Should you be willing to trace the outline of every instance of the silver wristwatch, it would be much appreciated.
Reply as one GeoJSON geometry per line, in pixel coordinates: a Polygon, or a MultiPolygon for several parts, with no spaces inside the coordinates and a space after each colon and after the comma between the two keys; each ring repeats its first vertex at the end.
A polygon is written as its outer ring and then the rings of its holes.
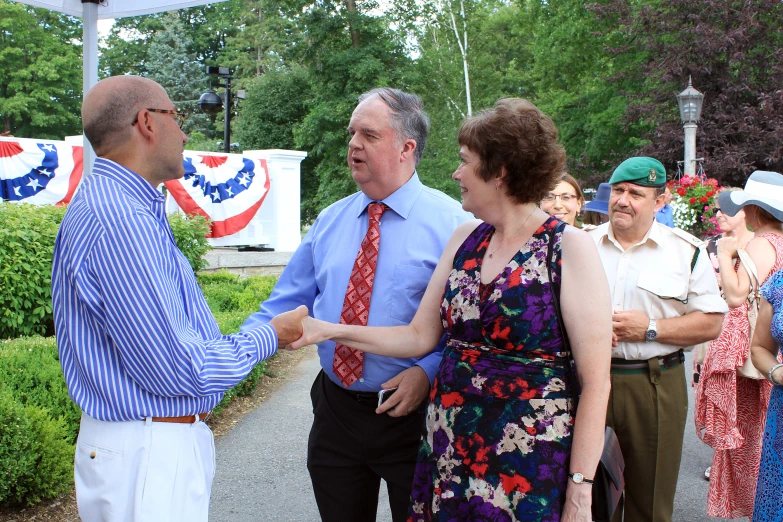
{"type": "Polygon", "coordinates": [[[645,334],[645,338],[646,342],[653,342],[656,340],[658,332],[657,331],[657,326],[655,318],[650,318],[649,324],[645,334]]]}

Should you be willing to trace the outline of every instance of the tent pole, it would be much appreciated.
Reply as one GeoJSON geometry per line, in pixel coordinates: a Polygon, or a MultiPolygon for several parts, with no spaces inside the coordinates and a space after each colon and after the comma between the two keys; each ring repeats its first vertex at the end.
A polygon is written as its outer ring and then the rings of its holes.
{"type": "MultiPolygon", "coordinates": [[[[87,91],[98,82],[98,33],[97,29],[98,11],[98,0],[82,0],[83,18],[83,92],[86,96],[87,91]]],[[[85,137],[83,141],[84,149],[83,177],[86,178],[91,173],[95,158],[94,152],[91,146],[85,137]]]]}

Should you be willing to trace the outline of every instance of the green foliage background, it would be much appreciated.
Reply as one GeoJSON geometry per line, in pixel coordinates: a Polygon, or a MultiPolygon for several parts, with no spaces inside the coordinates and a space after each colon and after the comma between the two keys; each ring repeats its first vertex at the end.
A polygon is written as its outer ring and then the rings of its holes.
{"type": "MultiPolygon", "coordinates": [[[[753,169],[783,171],[783,28],[783,4],[778,0],[650,0],[643,2],[625,0],[394,0],[380,3],[373,0],[230,0],[220,3],[149,16],[119,19],[102,43],[101,74],[139,74],[159,79],[192,117],[186,130],[194,136],[190,149],[217,150],[215,142],[222,139],[222,115],[211,121],[193,111],[192,102],[204,84],[203,65],[230,66],[235,89],[247,89],[247,99],[233,108],[233,136],[243,150],[261,148],[296,148],[309,153],[302,167],[302,217],[311,222],[319,210],[356,189],[345,164],[347,141],[345,129],[358,95],[371,88],[388,85],[420,94],[432,121],[432,130],[419,173],[425,183],[457,197],[456,185],[449,178],[457,163],[455,135],[465,117],[491,105],[500,97],[517,96],[531,100],[555,120],[567,150],[569,171],[592,187],[603,181],[620,161],[633,154],[655,155],[673,172],[684,151],[675,97],[692,75],[695,86],[706,93],[697,154],[706,158],[705,168],[727,184],[740,185],[753,169]],[[469,71],[470,99],[464,71],[469,71]]],[[[22,137],[56,137],[77,131],[79,94],[78,55],[79,21],[0,0],[0,117],[7,129],[22,137]]]]}

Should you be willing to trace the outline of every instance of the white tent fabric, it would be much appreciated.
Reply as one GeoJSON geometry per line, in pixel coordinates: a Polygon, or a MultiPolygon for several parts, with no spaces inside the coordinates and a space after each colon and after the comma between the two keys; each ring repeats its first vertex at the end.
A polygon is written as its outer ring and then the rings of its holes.
{"type": "MultiPolygon", "coordinates": [[[[98,5],[98,19],[109,19],[150,14],[196,6],[223,0],[133,0],[107,0],[98,5]]],[[[15,0],[35,7],[44,8],[64,13],[79,18],[83,16],[82,0],[15,0]]]]}

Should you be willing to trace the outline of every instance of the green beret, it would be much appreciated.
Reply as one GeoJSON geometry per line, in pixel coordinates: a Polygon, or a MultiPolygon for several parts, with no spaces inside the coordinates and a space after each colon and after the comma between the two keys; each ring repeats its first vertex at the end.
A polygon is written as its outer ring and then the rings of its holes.
{"type": "Polygon", "coordinates": [[[657,160],[649,157],[632,157],[621,163],[614,171],[609,181],[611,185],[623,182],[627,182],[642,186],[653,187],[660,187],[665,185],[666,181],[666,174],[664,166],[657,160]]]}

